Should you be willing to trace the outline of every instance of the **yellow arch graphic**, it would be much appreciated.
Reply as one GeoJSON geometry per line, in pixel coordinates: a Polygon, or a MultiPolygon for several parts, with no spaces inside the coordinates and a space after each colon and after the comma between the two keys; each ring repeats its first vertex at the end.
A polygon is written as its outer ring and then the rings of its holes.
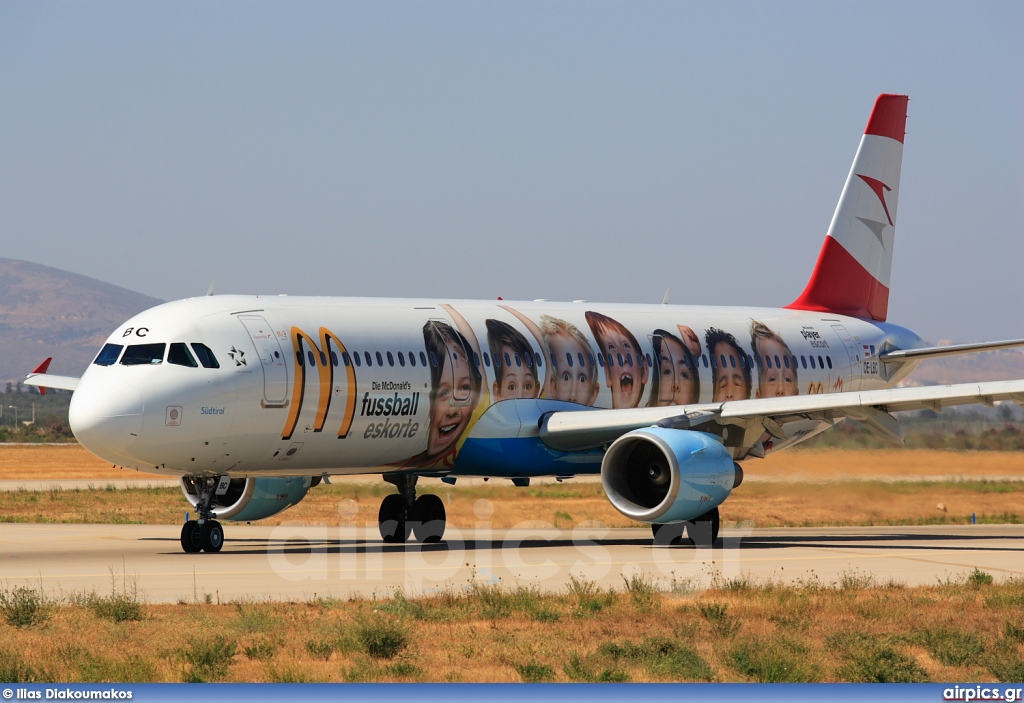
{"type": "MultiPolygon", "coordinates": [[[[347,394],[345,411],[341,425],[338,431],[338,438],[346,438],[353,424],[356,402],[356,381],[354,364],[344,364],[347,378],[347,394]]],[[[321,396],[314,430],[320,432],[326,419],[332,395],[333,385],[333,364],[329,364],[330,372],[330,378],[326,387],[327,391],[326,404],[324,398],[325,385],[321,382],[321,396]]],[[[337,348],[337,353],[342,360],[347,353],[347,349],[338,337],[325,327],[320,327],[319,332],[323,347],[330,354],[330,345],[331,341],[337,348]]]]}
{"type": "MultiPolygon", "coordinates": [[[[313,432],[321,432],[326,421],[332,399],[334,366],[330,356],[332,342],[337,348],[337,354],[342,355],[347,353],[346,347],[337,336],[325,327],[319,327],[319,342],[299,328],[292,326],[290,334],[292,345],[296,351],[293,359],[294,375],[293,400],[290,411],[282,432],[282,439],[290,439],[296,428],[303,404],[308,361],[303,348],[304,342],[307,351],[313,353],[314,361],[318,373],[319,393],[317,410],[313,425],[313,432]]],[[[345,413],[338,434],[338,438],[344,438],[348,435],[354,418],[356,399],[356,381],[354,367],[350,364],[345,366],[347,377],[347,392],[345,413]]]]}

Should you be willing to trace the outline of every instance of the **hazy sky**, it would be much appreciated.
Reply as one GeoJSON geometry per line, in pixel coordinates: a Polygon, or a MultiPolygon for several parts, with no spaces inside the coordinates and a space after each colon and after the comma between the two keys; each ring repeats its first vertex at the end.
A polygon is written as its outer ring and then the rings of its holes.
{"type": "Polygon", "coordinates": [[[911,95],[889,316],[932,340],[1024,338],[1024,2],[306,2],[0,2],[0,255],[62,268],[168,300],[203,294],[214,276],[217,292],[577,299],[659,303],[667,287],[674,303],[783,305],[799,295],[811,271],[874,99],[882,91],[911,95]]]}

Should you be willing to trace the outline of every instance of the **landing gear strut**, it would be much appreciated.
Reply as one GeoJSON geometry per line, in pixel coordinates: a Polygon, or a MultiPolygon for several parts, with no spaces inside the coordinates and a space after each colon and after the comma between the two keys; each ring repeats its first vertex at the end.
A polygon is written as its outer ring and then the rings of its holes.
{"type": "Polygon", "coordinates": [[[651,525],[654,538],[655,545],[669,545],[692,544],[701,547],[710,547],[718,542],[720,530],[720,515],[717,507],[707,513],[691,521],[651,525]]]}
{"type": "Polygon", "coordinates": [[[217,478],[185,478],[191,482],[196,494],[199,498],[196,508],[199,516],[199,520],[189,520],[182,527],[180,540],[183,551],[187,553],[196,553],[203,551],[210,553],[219,552],[223,546],[224,540],[224,531],[220,523],[214,519],[215,516],[212,507],[218,483],[217,478]]]}
{"type": "Polygon", "coordinates": [[[438,496],[428,494],[417,498],[415,488],[418,477],[414,475],[391,473],[383,475],[384,480],[396,486],[400,493],[386,496],[382,502],[378,517],[380,534],[385,543],[404,543],[413,535],[420,541],[426,543],[438,542],[442,539],[446,525],[446,514],[443,502],[438,496]]]}

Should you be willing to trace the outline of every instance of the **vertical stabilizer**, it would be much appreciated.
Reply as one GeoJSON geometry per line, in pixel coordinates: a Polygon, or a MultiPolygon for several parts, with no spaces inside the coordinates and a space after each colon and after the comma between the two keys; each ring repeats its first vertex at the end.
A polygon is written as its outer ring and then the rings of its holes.
{"type": "Polygon", "coordinates": [[[878,97],[861,141],[814,270],[804,291],[788,308],[835,313],[882,321],[886,320],[904,138],[907,114],[908,96],[884,94],[878,97]]]}

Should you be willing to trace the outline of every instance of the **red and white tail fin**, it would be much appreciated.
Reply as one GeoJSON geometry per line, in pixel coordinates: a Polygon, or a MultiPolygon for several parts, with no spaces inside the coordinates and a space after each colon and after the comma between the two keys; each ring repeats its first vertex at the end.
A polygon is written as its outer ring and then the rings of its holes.
{"type": "Polygon", "coordinates": [[[904,138],[907,114],[908,96],[884,94],[877,98],[814,270],[803,293],[786,308],[836,313],[881,321],[886,320],[904,138]]]}

